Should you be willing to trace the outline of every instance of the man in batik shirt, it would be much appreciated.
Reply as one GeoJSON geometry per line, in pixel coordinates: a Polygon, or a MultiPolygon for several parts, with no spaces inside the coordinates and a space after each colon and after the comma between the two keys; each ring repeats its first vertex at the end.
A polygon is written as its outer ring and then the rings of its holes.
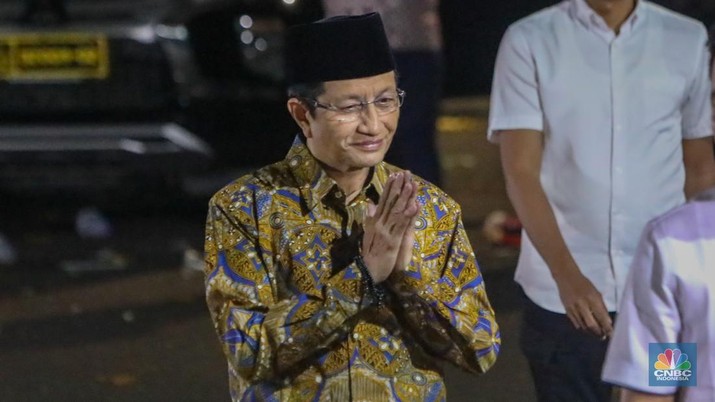
{"type": "Polygon", "coordinates": [[[464,229],[459,206],[441,190],[408,172],[382,162],[396,128],[404,93],[397,88],[394,66],[379,14],[350,17],[336,17],[289,29],[286,39],[287,80],[290,84],[287,108],[301,129],[285,160],[238,179],[221,190],[210,201],[206,231],[206,278],[207,302],[228,363],[230,389],[233,400],[330,401],[445,401],[446,392],[438,361],[446,360],[474,373],[483,373],[495,363],[500,343],[500,335],[474,255],[464,229]]]}

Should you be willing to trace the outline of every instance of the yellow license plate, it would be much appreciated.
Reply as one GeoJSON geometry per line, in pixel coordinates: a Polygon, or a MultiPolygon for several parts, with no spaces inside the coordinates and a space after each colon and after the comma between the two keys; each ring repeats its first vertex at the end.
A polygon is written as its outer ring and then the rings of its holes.
{"type": "Polygon", "coordinates": [[[109,55],[107,38],[103,35],[91,34],[24,34],[20,35],[0,35],[0,80],[66,80],[89,79],[105,79],[109,74],[109,55]]]}

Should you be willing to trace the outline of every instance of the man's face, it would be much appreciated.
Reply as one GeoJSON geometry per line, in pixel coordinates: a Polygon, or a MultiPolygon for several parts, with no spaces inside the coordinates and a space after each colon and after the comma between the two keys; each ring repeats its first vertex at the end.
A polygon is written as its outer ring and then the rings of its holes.
{"type": "MultiPolygon", "coordinates": [[[[318,107],[314,113],[306,116],[307,124],[302,127],[307,140],[307,145],[312,154],[330,170],[345,172],[367,169],[382,161],[391,143],[396,129],[399,116],[399,108],[390,113],[381,114],[373,103],[364,107],[363,111],[348,119],[339,112],[318,107]]],[[[344,107],[387,97],[394,97],[396,93],[396,81],[394,71],[366,78],[325,82],[324,87],[325,92],[316,99],[320,104],[344,107]]]]}

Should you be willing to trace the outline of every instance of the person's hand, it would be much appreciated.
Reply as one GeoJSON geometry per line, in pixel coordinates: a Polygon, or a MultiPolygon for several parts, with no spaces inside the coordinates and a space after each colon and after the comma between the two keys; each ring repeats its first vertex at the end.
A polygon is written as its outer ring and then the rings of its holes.
{"type": "MultiPolygon", "coordinates": [[[[415,235],[415,218],[419,211],[419,204],[418,206],[415,198],[412,202],[415,206],[414,213],[410,218],[410,222],[406,229],[402,240],[393,272],[400,272],[405,271],[411,260],[413,254],[415,235]]],[[[415,196],[416,194],[416,185],[415,188],[415,196]]]]}
{"type": "Polygon", "coordinates": [[[570,274],[561,277],[556,280],[561,300],[566,310],[566,314],[576,329],[585,330],[590,332],[604,339],[611,336],[613,329],[613,324],[600,292],[594,286],[576,267],[570,274]]]}
{"type": "MultiPolygon", "coordinates": [[[[405,260],[411,258],[411,250],[408,258],[404,249],[408,246],[403,246],[406,233],[411,226],[418,209],[416,201],[417,187],[412,181],[412,174],[408,171],[391,175],[386,184],[378,204],[368,206],[368,215],[365,220],[361,254],[374,283],[379,283],[385,280],[397,266],[404,268],[405,260]]],[[[411,232],[410,237],[414,238],[414,232],[411,232]]],[[[413,243],[411,239],[409,246],[413,243]]]]}

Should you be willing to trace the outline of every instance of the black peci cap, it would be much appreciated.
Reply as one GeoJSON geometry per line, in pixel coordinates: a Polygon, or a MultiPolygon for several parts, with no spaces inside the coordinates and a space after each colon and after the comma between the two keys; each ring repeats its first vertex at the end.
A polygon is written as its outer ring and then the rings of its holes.
{"type": "Polygon", "coordinates": [[[285,57],[286,77],[288,84],[303,84],[368,77],[388,72],[396,69],[380,15],[377,12],[358,16],[337,16],[307,24],[292,26],[287,31],[285,45],[285,57]]]}

